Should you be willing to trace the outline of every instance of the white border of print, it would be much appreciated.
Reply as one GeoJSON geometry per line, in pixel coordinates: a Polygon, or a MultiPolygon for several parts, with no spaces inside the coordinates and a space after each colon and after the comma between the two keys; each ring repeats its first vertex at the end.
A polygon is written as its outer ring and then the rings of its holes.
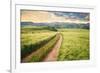
{"type": "Polygon", "coordinates": [[[19,4],[15,4],[15,10],[13,14],[12,12],[12,15],[14,19],[12,19],[12,35],[11,33],[12,38],[12,42],[11,46],[12,44],[11,54],[12,58],[11,56],[11,70],[12,72],[27,71],[34,71],[32,72],[40,70],[42,70],[40,71],[45,70],[62,69],[71,68],[78,68],[82,67],[80,68],[90,67],[88,66],[93,67],[95,64],[95,49],[94,51],[95,47],[95,27],[94,23],[95,25],[94,10],[95,12],[94,8],[90,8],[78,7],[71,7],[63,6],[65,7],[61,6],[51,6],[35,5],[19,4]],[[90,60],[81,60],[77,61],[79,60],[75,61],[62,61],[56,62],[58,61],[54,62],[44,62],[28,63],[20,63],[20,11],[21,9],[34,10],[39,10],[54,11],[58,11],[73,12],[89,12],[90,14],[90,60]]]}

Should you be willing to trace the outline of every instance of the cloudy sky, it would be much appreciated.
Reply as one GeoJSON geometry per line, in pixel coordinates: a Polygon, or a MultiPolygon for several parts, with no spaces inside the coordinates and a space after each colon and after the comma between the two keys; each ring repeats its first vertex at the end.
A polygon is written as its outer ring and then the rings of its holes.
{"type": "Polygon", "coordinates": [[[51,11],[53,12],[47,11],[39,11],[25,10],[21,10],[21,22],[33,22],[37,23],[35,22],[40,23],[45,22],[49,23],[54,22],[62,22],[75,23],[89,23],[89,13],[85,13],[73,12],[57,12],[51,11]]]}

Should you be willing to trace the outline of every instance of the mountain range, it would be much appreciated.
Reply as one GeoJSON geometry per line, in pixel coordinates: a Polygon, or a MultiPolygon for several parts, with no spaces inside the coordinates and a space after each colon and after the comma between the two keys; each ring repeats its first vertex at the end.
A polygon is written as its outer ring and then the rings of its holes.
{"type": "Polygon", "coordinates": [[[72,23],[60,22],[46,23],[41,23],[27,22],[21,22],[21,26],[23,27],[24,26],[46,26],[58,28],[82,28],[89,29],[90,25],[89,23],[84,24],[80,23],[72,23]]]}

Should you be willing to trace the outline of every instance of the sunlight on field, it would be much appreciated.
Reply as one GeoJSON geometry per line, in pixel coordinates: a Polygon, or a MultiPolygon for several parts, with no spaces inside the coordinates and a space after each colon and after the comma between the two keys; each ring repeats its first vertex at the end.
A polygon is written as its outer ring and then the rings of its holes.
{"type": "Polygon", "coordinates": [[[66,60],[85,60],[89,59],[89,30],[81,29],[61,29],[63,30],[59,30],[62,34],[63,38],[63,42],[61,47],[59,51],[58,61],[59,59],[59,61],[66,60]]]}

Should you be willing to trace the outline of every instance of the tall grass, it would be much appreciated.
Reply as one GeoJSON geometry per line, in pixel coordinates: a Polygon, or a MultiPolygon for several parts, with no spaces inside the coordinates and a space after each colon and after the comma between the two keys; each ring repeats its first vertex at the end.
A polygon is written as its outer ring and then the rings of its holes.
{"type": "Polygon", "coordinates": [[[58,59],[59,61],[74,60],[88,60],[90,56],[89,51],[89,30],[83,29],[60,29],[62,30],[58,30],[62,33],[63,37],[63,42],[61,47],[59,51],[58,59]]]}
{"type": "MultiPolygon", "coordinates": [[[[59,39],[59,34],[56,34],[58,33],[54,31],[50,31],[51,29],[51,27],[48,31],[48,28],[44,27],[25,27],[21,29],[21,62],[39,62],[43,60],[52,49],[55,45],[59,39]]],[[[87,60],[91,57],[90,56],[89,50],[90,52],[89,45],[89,30],[85,29],[69,29],[63,28],[65,29],[57,29],[57,31],[61,33],[63,37],[62,44],[60,48],[59,47],[58,59],[56,60],[60,61],[73,60],[87,60]]]]}

